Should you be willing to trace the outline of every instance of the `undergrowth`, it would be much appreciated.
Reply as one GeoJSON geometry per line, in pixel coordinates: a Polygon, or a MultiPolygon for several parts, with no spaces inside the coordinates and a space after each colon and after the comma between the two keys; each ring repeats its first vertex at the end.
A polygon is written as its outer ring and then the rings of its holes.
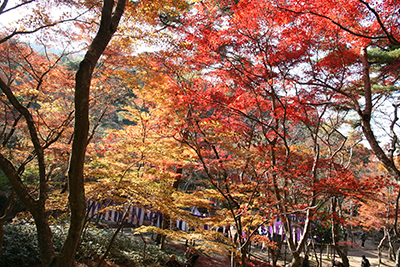
{"type": "MultiPolygon", "coordinates": [[[[19,266],[23,267],[41,264],[40,263],[39,249],[36,236],[36,228],[32,221],[18,220],[6,225],[5,229],[3,246],[0,261],[0,267],[19,266]]],[[[117,264],[128,264],[134,262],[136,266],[147,266],[151,264],[164,264],[168,259],[170,254],[175,254],[178,260],[183,262],[184,258],[181,252],[167,247],[165,252],[160,250],[159,247],[153,244],[147,244],[145,257],[143,259],[143,250],[144,246],[143,241],[133,238],[132,234],[120,232],[118,235],[107,258],[109,260],[117,264]]],[[[76,256],[76,261],[81,262],[96,261],[103,256],[114,233],[115,229],[99,229],[91,225],[86,231],[81,243],[79,250],[76,256]]],[[[60,224],[52,226],[53,240],[56,252],[60,251],[62,245],[66,237],[68,226],[60,224]]]]}

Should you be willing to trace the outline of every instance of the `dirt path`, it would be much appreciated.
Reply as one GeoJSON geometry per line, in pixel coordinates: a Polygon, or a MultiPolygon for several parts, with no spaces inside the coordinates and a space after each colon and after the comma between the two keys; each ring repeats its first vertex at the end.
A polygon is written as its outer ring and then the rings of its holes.
{"type": "MultiPolygon", "coordinates": [[[[375,242],[369,241],[367,240],[365,248],[362,248],[358,245],[351,247],[349,247],[348,256],[350,267],[361,267],[361,259],[364,254],[369,260],[371,264],[371,267],[379,266],[378,258],[377,245],[375,242]]],[[[201,255],[197,262],[196,261],[195,267],[230,267],[230,260],[228,256],[216,254],[214,255],[201,255]]],[[[267,252],[263,251],[259,248],[252,248],[252,253],[256,258],[265,262],[268,262],[268,256],[267,252]]],[[[379,265],[382,267],[394,267],[396,262],[388,260],[388,252],[386,248],[382,253],[382,263],[379,265]]],[[[185,251],[185,241],[168,240],[166,246],[176,246],[175,249],[185,251]]],[[[332,259],[328,258],[327,254],[324,252],[322,256],[323,267],[332,267],[331,261],[332,259]]],[[[283,259],[278,261],[278,266],[283,266],[289,263],[290,254],[287,251],[287,259],[285,262],[283,259]]],[[[316,266],[316,262],[313,253],[310,257],[310,267],[316,266]]],[[[335,258],[340,260],[336,254],[335,258]]],[[[319,252],[317,257],[320,257],[319,252]]]]}
{"type": "MultiPolygon", "coordinates": [[[[350,266],[353,267],[360,267],[361,265],[361,260],[363,255],[365,255],[367,259],[369,259],[371,266],[379,266],[378,257],[377,244],[372,244],[369,242],[367,242],[365,248],[357,247],[350,248],[348,253],[348,257],[350,262],[350,266]]],[[[386,249],[382,251],[382,261],[381,266],[391,266],[391,267],[395,266],[395,262],[393,261],[389,261],[388,258],[388,253],[387,249],[386,249]]]]}
{"type": "MultiPolygon", "coordinates": [[[[349,263],[350,267],[361,267],[362,256],[365,255],[370,262],[372,267],[379,266],[378,257],[377,244],[370,241],[369,243],[368,240],[364,249],[359,246],[349,247],[348,255],[349,263]]],[[[382,250],[381,267],[394,267],[396,262],[388,260],[388,253],[387,249],[383,251],[382,250]]],[[[324,252],[322,256],[323,267],[332,267],[331,260],[333,259],[328,258],[326,253],[324,252]]],[[[258,249],[254,249],[253,253],[258,257],[263,259],[267,261],[268,257],[266,253],[258,249]]],[[[314,255],[310,255],[310,266],[316,266],[316,263],[314,255]]],[[[278,261],[279,266],[283,266],[288,263],[290,257],[288,253],[287,258],[289,259],[286,261],[282,260],[278,261]]],[[[334,258],[340,260],[337,254],[334,258]]],[[[318,260],[320,256],[318,252],[318,260]]]]}
{"type": "MultiPolygon", "coordinates": [[[[350,247],[348,252],[348,256],[350,267],[361,267],[361,259],[364,254],[369,260],[371,264],[371,267],[379,266],[378,261],[378,253],[376,248],[378,244],[367,243],[365,248],[358,247],[350,247]]],[[[220,255],[206,256],[202,255],[196,263],[195,267],[230,267],[230,259],[226,256],[224,257],[220,255]]],[[[396,262],[388,260],[388,255],[387,250],[382,251],[382,260],[381,267],[394,267],[396,262]]],[[[252,252],[258,259],[262,259],[264,262],[268,262],[268,257],[267,252],[264,252],[257,248],[253,248],[252,252]]],[[[323,263],[323,267],[332,267],[331,261],[324,252],[322,256],[323,263]]],[[[278,266],[283,266],[289,263],[289,254],[287,254],[287,261],[282,260],[278,261],[278,266]]],[[[317,266],[313,254],[310,258],[311,262],[310,266],[317,266]]],[[[336,260],[338,257],[336,254],[336,260]]]]}

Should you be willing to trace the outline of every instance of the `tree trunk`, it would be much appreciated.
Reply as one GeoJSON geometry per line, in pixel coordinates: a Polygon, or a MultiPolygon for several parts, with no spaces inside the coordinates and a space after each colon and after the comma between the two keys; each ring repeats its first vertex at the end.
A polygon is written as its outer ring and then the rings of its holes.
{"type": "Polygon", "coordinates": [[[78,69],[75,80],[75,113],[74,136],[69,166],[68,178],[69,200],[71,213],[70,226],[67,238],[58,257],[51,265],[55,267],[72,267],[74,263],[74,259],[84,225],[86,206],[83,175],[85,155],[89,129],[89,97],[90,85],[93,71],[97,63],[99,58],[104,51],[116,30],[121,17],[124,11],[126,0],[118,0],[117,5],[114,10],[114,0],[104,0],[101,17],[100,27],[85,56],[78,69]]]}
{"type": "Polygon", "coordinates": [[[365,107],[363,111],[358,111],[362,124],[363,133],[371,147],[372,150],[379,160],[388,171],[394,179],[395,181],[400,182],[400,170],[396,166],[393,160],[387,156],[383,150],[375,137],[371,126],[372,106],[372,90],[369,70],[371,65],[368,63],[367,48],[363,47],[361,54],[361,60],[363,68],[363,74],[365,101],[365,107]]]}
{"type": "Polygon", "coordinates": [[[7,199],[6,203],[5,203],[0,215],[0,258],[2,253],[2,249],[4,238],[4,225],[7,219],[10,215],[16,201],[15,200],[14,196],[15,192],[13,190],[7,199]]]}
{"type": "Polygon", "coordinates": [[[396,258],[395,267],[400,267],[400,247],[399,247],[396,253],[396,258]]]}
{"type": "Polygon", "coordinates": [[[32,215],[34,219],[36,225],[37,231],[37,236],[40,254],[43,267],[50,266],[52,259],[55,258],[55,253],[53,243],[53,235],[50,228],[47,215],[44,207],[37,212],[33,212],[32,215]]]}
{"type": "Polygon", "coordinates": [[[381,256],[382,254],[382,246],[384,242],[387,238],[387,236],[388,232],[386,226],[384,229],[384,235],[379,244],[377,248],[378,252],[378,263],[381,264],[382,262],[381,256]]]}
{"type": "MultiPolygon", "coordinates": [[[[382,164],[387,170],[396,182],[400,184],[400,171],[397,167],[393,159],[393,157],[389,157],[384,151],[378,142],[373,132],[371,125],[372,107],[373,107],[372,98],[372,89],[370,77],[370,65],[368,61],[367,48],[363,46],[361,53],[361,61],[363,69],[363,81],[364,83],[363,88],[365,97],[365,106],[364,110],[358,110],[358,113],[361,120],[362,124],[363,133],[371,147],[372,150],[382,164]]],[[[398,250],[396,254],[396,267],[399,267],[399,259],[400,251],[398,250]]]]}
{"type": "MultiPolygon", "coordinates": [[[[18,172],[10,161],[0,154],[0,167],[10,182],[15,192],[18,196],[20,200],[26,208],[32,215],[34,219],[37,228],[39,249],[43,267],[47,267],[55,256],[55,253],[52,238],[52,234],[49,225],[47,215],[45,211],[45,193],[41,193],[39,199],[35,200],[31,195],[25,186],[18,172]]],[[[0,86],[6,90],[10,88],[3,87],[2,81],[0,79],[0,86]]],[[[41,189],[46,186],[41,185],[41,189]]]]}
{"type": "MultiPolygon", "coordinates": [[[[311,210],[308,210],[305,217],[306,218],[302,235],[301,234],[300,240],[297,240],[297,235],[292,233],[293,227],[292,220],[289,215],[285,217],[286,221],[283,225],[285,230],[287,243],[292,257],[292,260],[290,264],[291,267],[297,267],[301,266],[301,259],[300,254],[302,250],[306,245],[308,233],[310,229],[311,225],[311,220],[309,219],[311,215],[311,210]]],[[[308,206],[313,206],[315,202],[313,197],[311,201],[308,206]]]]}
{"type": "Polygon", "coordinates": [[[339,226],[337,222],[336,221],[335,216],[337,216],[336,212],[337,204],[337,199],[338,198],[334,197],[332,199],[332,238],[334,247],[336,251],[339,255],[341,259],[343,264],[347,267],[349,267],[349,261],[347,257],[347,253],[341,249],[338,243],[338,234],[339,226]]]}
{"type": "Polygon", "coordinates": [[[128,214],[129,208],[130,210],[130,206],[129,204],[125,212],[117,229],[114,233],[107,247],[106,251],[101,258],[98,264],[97,263],[97,267],[101,267],[101,266],[105,259],[108,255],[110,251],[117,236],[123,227],[126,218],[128,214]]]}
{"type": "Polygon", "coordinates": [[[317,265],[317,267],[321,264],[319,264],[318,256],[315,245],[314,239],[312,237],[311,242],[312,242],[312,246],[314,254],[314,255],[317,265]]]}
{"type": "Polygon", "coordinates": [[[39,139],[35,123],[29,110],[19,102],[12,92],[11,88],[0,79],[0,87],[11,103],[25,118],[38,163],[39,175],[39,196],[37,200],[33,198],[25,186],[20,176],[20,170],[17,170],[11,162],[4,155],[0,154],[0,167],[7,177],[16,193],[21,201],[34,218],[37,228],[39,249],[43,266],[68,267],[74,265],[74,259],[84,222],[86,207],[84,191],[83,174],[83,170],[89,127],[89,91],[92,73],[99,58],[104,51],[115,31],[125,8],[125,4],[126,0],[118,0],[116,8],[114,10],[114,0],[105,0],[102,11],[100,27],[82,62],[76,75],[75,96],[75,116],[74,137],[69,167],[68,181],[69,185],[69,201],[71,212],[70,226],[67,238],[58,257],[54,257],[55,254],[52,239],[52,235],[45,210],[45,202],[47,198],[47,181],[45,171],[46,167],[44,157],[43,148],[39,139]]]}
{"type": "Polygon", "coordinates": [[[301,266],[301,260],[300,253],[296,252],[292,252],[292,260],[290,264],[290,266],[294,267],[298,267],[301,266]]]}
{"type": "MultiPolygon", "coordinates": [[[[160,250],[164,251],[165,249],[165,244],[166,236],[163,234],[158,234],[157,236],[156,243],[160,245],[160,250]]],[[[167,229],[170,225],[170,217],[166,215],[164,215],[162,221],[161,227],[163,230],[167,229]]]]}
{"type": "Polygon", "coordinates": [[[393,241],[391,237],[390,233],[389,231],[388,239],[388,243],[389,247],[388,252],[388,259],[390,260],[394,260],[396,258],[395,251],[393,244],[393,241]]]}
{"type": "Polygon", "coordinates": [[[248,257],[250,257],[249,253],[250,239],[248,236],[246,241],[243,236],[239,236],[240,243],[240,249],[241,255],[242,267],[246,267],[247,266],[246,259],[248,259],[248,257]]]}
{"type": "Polygon", "coordinates": [[[246,261],[246,257],[247,259],[246,254],[247,254],[245,250],[247,249],[243,248],[242,247],[241,255],[242,267],[246,267],[247,266],[246,261]]]}
{"type": "Polygon", "coordinates": [[[271,248],[269,249],[271,256],[273,267],[275,267],[277,266],[277,262],[279,258],[281,253],[282,243],[282,237],[280,235],[276,235],[274,239],[273,237],[273,241],[277,243],[276,244],[277,248],[271,248]]]}

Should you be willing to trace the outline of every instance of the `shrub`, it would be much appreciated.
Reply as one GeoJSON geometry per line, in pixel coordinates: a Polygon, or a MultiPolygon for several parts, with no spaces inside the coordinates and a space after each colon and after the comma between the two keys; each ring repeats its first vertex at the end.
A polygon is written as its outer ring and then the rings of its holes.
{"type": "Polygon", "coordinates": [[[5,228],[4,238],[2,250],[2,254],[0,260],[0,267],[19,266],[28,266],[40,263],[40,259],[38,246],[36,234],[36,228],[34,224],[29,221],[22,220],[15,223],[6,225],[5,228]]]}
{"type": "MultiPolygon", "coordinates": [[[[14,220],[13,223],[5,225],[4,241],[0,261],[0,267],[18,266],[25,267],[40,264],[39,248],[37,243],[36,228],[33,221],[19,220],[14,220]]],[[[146,261],[143,263],[143,242],[134,238],[131,234],[123,233],[119,233],[107,258],[117,264],[129,263],[133,261],[138,266],[147,266],[151,264],[162,264],[168,260],[170,254],[175,254],[180,262],[184,262],[183,252],[177,251],[167,247],[167,252],[161,251],[156,245],[148,244],[146,248],[146,261]]],[[[98,229],[94,227],[89,227],[85,232],[80,248],[76,256],[77,261],[81,262],[89,260],[98,260],[105,252],[115,230],[109,229],[98,229]]],[[[51,226],[53,234],[53,240],[56,252],[60,251],[62,245],[66,237],[68,227],[61,224],[51,226]]]]}
{"type": "MultiPolygon", "coordinates": [[[[121,232],[116,239],[108,256],[108,259],[118,264],[131,262],[135,262],[137,266],[148,266],[148,264],[164,264],[168,259],[170,254],[176,254],[178,260],[182,262],[184,261],[183,253],[166,248],[166,252],[160,250],[158,246],[149,243],[146,247],[146,253],[145,262],[143,262],[143,250],[144,246],[142,241],[134,238],[131,234],[121,232]]],[[[78,261],[82,261],[86,259],[95,259],[103,255],[113,235],[115,230],[107,229],[99,229],[92,227],[87,229],[86,233],[82,241],[81,249],[78,253],[77,258],[78,261]]]]}

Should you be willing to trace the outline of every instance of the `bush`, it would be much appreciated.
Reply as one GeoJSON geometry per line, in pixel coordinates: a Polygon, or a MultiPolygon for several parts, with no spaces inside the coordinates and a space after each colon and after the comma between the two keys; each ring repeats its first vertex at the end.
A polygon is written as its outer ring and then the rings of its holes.
{"type": "MultiPolygon", "coordinates": [[[[0,267],[18,266],[25,267],[40,264],[39,248],[37,243],[36,228],[33,221],[15,220],[14,222],[5,226],[4,240],[0,262],[0,267]]],[[[156,245],[148,244],[146,248],[146,261],[142,262],[143,256],[143,241],[132,238],[132,235],[124,233],[119,233],[107,258],[117,264],[129,263],[133,261],[139,266],[147,266],[150,264],[162,264],[168,260],[170,254],[175,254],[180,262],[184,262],[183,252],[175,251],[167,248],[167,252],[160,251],[156,245]]],[[[109,229],[98,229],[94,227],[89,227],[85,232],[80,248],[76,256],[77,261],[81,262],[85,261],[98,260],[105,252],[115,230],[109,229]]],[[[56,252],[60,251],[62,245],[66,237],[68,227],[61,225],[52,225],[53,239],[56,252]]]]}
{"type": "MultiPolygon", "coordinates": [[[[144,246],[143,241],[132,238],[132,234],[120,233],[116,239],[108,256],[108,259],[117,264],[121,264],[131,262],[135,262],[137,266],[148,266],[148,264],[164,264],[169,258],[169,254],[176,254],[178,260],[182,262],[185,260],[183,254],[184,253],[166,249],[166,252],[160,250],[158,246],[150,244],[146,245],[146,253],[145,262],[143,262],[143,250],[144,246]]],[[[105,229],[99,229],[93,227],[88,228],[82,241],[81,249],[78,253],[77,258],[78,261],[83,261],[86,259],[97,259],[103,255],[113,235],[115,230],[105,229]]]]}
{"type": "Polygon", "coordinates": [[[2,254],[0,260],[0,267],[19,266],[28,266],[40,263],[40,259],[38,246],[36,234],[36,227],[30,222],[22,220],[17,223],[9,224],[5,226],[4,241],[3,240],[2,254]]]}

